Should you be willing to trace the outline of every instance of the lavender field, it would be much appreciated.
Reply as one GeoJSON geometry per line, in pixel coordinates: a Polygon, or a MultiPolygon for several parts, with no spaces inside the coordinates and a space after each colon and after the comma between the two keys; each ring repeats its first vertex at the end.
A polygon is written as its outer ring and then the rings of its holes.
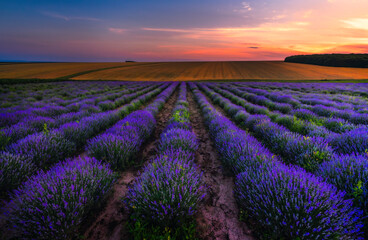
{"type": "Polygon", "coordinates": [[[66,81],[61,82],[0,85],[0,195],[2,206],[0,213],[0,239],[363,239],[368,237],[368,84],[360,83],[217,82],[167,82],[66,81]]]}

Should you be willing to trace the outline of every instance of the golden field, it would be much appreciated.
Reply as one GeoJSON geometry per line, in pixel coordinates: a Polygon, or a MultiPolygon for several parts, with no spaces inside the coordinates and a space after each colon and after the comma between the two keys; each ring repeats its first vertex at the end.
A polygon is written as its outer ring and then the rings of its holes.
{"type": "Polygon", "coordinates": [[[255,61],[253,62],[168,62],[146,63],[28,63],[20,64],[0,65],[0,78],[38,78],[42,79],[63,77],[75,74],[71,79],[80,80],[120,80],[143,81],[162,81],[209,80],[308,80],[361,79],[368,79],[368,68],[347,68],[327,67],[312,65],[292,63],[287,63],[279,61],[255,61]]]}
{"type": "Polygon", "coordinates": [[[34,78],[47,79],[58,78],[78,73],[97,69],[128,65],[133,63],[15,63],[11,64],[1,63],[0,66],[0,78],[10,78],[19,79],[34,78]]]}

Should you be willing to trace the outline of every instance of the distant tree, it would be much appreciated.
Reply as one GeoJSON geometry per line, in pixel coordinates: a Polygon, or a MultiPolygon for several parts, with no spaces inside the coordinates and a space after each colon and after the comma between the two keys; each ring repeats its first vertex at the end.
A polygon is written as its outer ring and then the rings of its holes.
{"type": "Polygon", "coordinates": [[[285,58],[285,62],[301,63],[319,65],[323,66],[344,67],[368,68],[368,54],[315,54],[313,55],[300,55],[290,56],[285,58]]]}

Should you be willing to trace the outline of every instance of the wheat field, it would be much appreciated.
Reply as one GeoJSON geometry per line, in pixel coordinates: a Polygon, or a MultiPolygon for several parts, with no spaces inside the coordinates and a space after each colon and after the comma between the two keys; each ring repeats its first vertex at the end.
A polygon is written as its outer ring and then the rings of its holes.
{"type": "Polygon", "coordinates": [[[142,62],[138,63],[33,63],[11,64],[0,64],[0,79],[8,78],[15,79],[37,78],[42,79],[65,78],[70,78],[76,80],[118,80],[141,81],[179,81],[202,80],[320,80],[351,79],[355,80],[360,79],[368,79],[368,68],[348,68],[326,67],[313,65],[292,63],[287,63],[279,61],[255,61],[253,62],[156,62],[146,63],[142,62]]]}
{"type": "Polygon", "coordinates": [[[113,63],[28,63],[0,64],[0,78],[17,78],[21,79],[32,78],[48,79],[57,78],[66,76],[82,72],[89,71],[97,69],[113,67],[120,66],[132,63],[118,63],[113,63]]]}

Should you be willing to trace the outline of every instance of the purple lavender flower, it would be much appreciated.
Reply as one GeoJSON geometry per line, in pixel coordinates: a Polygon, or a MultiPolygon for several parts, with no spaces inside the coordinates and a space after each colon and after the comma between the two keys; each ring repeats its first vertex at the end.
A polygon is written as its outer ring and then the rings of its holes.
{"type": "Polygon", "coordinates": [[[170,129],[162,134],[161,137],[159,145],[159,151],[164,151],[171,148],[177,149],[181,149],[185,151],[187,151],[194,152],[198,147],[198,143],[196,139],[196,137],[194,133],[188,130],[177,128],[173,128],[175,129],[170,129]]]}
{"type": "Polygon", "coordinates": [[[332,159],[321,164],[319,168],[316,173],[321,176],[328,182],[336,186],[340,189],[345,191],[349,197],[353,198],[357,206],[361,207],[367,215],[368,209],[368,154],[360,155],[352,155],[334,155],[332,159]]]}
{"type": "Polygon", "coordinates": [[[74,144],[63,137],[63,134],[58,131],[54,130],[47,133],[42,132],[30,135],[25,138],[20,140],[17,142],[12,144],[7,148],[9,152],[16,154],[27,155],[31,158],[32,162],[38,167],[42,168],[46,168],[53,164],[72,156],[75,152],[76,149],[74,144]]]}
{"type": "Polygon", "coordinates": [[[295,116],[301,119],[306,120],[314,120],[318,119],[318,116],[313,112],[307,109],[301,108],[300,109],[296,109],[290,112],[290,114],[295,116]]]}
{"type": "Polygon", "coordinates": [[[88,155],[102,161],[107,162],[111,165],[112,169],[117,170],[123,170],[132,164],[133,158],[138,151],[141,144],[141,142],[137,133],[134,129],[130,129],[130,131],[124,131],[124,134],[118,135],[107,133],[98,136],[88,141],[86,148],[88,155]]]}
{"type": "Polygon", "coordinates": [[[46,172],[42,171],[24,183],[14,194],[6,210],[6,218],[9,229],[15,238],[38,239],[73,239],[77,237],[79,228],[81,223],[90,212],[92,208],[97,205],[111,188],[115,180],[115,176],[111,170],[107,166],[92,158],[77,158],[79,159],[70,160],[56,165],[46,172]]]}
{"type": "Polygon", "coordinates": [[[358,154],[366,152],[368,148],[368,127],[364,126],[365,127],[358,128],[344,133],[331,135],[329,141],[329,142],[334,150],[339,153],[344,154],[351,154],[353,153],[358,154]]]}
{"type": "Polygon", "coordinates": [[[204,197],[202,188],[201,175],[198,171],[194,163],[189,163],[185,161],[165,156],[160,157],[162,158],[157,158],[144,169],[142,174],[135,183],[128,193],[127,202],[130,208],[134,211],[135,215],[157,225],[165,227],[169,226],[177,226],[195,214],[198,204],[204,197]]]}
{"type": "Polygon", "coordinates": [[[267,172],[260,168],[249,169],[237,176],[235,192],[238,203],[265,231],[276,239],[284,238],[289,239],[299,238],[304,239],[357,239],[361,238],[363,223],[361,222],[362,212],[354,207],[352,200],[344,200],[345,194],[336,190],[334,186],[323,182],[323,180],[298,168],[296,168],[280,165],[267,168],[267,172]]]}

